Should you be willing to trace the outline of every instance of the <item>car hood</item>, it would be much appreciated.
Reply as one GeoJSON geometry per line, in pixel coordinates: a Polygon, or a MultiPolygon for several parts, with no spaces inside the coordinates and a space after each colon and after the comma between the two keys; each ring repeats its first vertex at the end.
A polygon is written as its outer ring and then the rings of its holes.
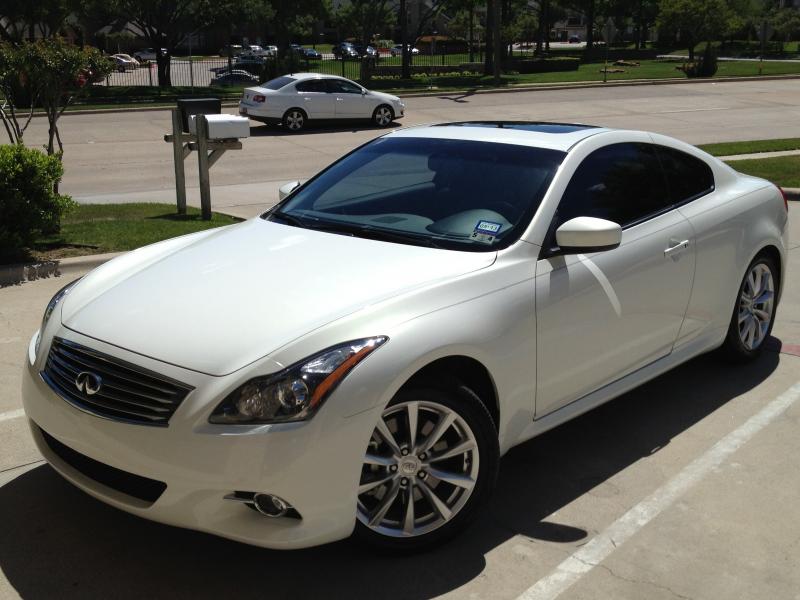
{"type": "Polygon", "coordinates": [[[408,291],[492,265],[497,254],[452,251],[372,240],[303,229],[255,219],[244,223],[148,247],[129,253],[93,271],[64,299],[61,323],[76,332],[170,364],[216,376],[228,374],[269,354],[300,337],[331,322],[408,291]]]}
{"type": "Polygon", "coordinates": [[[389,94],[382,92],[374,91],[370,91],[370,94],[385,101],[394,102],[399,102],[400,98],[397,96],[389,94]]]}

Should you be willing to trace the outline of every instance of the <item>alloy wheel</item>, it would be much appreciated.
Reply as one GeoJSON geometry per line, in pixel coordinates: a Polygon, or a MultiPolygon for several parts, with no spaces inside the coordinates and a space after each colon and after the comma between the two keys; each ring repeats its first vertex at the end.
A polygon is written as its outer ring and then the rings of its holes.
{"type": "Polygon", "coordinates": [[[774,281],[771,270],[767,264],[760,262],[753,266],[745,279],[739,300],[738,317],[738,328],[740,340],[746,349],[753,350],[759,347],[767,335],[773,315],[774,299],[774,281]]]}
{"type": "Polygon", "coordinates": [[[358,494],[358,518],[361,523],[379,534],[390,537],[415,537],[431,532],[452,520],[468,501],[476,484],[479,470],[479,457],[478,446],[474,433],[464,419],[455,411],[438,403],[427,401],[409,401],[390,406],[383,412],[372,435],[364,460],[358,494]]]}
{"type": "Polygon", "coordinates": [[[298,131],[302,129],[304,125],[304,117],[303,113],[298,110],[295,110],[288,112],[284,120],[285,123],[288,129],[292,131],[298,131]]]}
{"type": "Polygon", "coordinates": [[[391,109],[385,106],[381,106],[376,109],[374,119],[375,123],[380,127],[384,127],[388,126],[391,122],[393,117],[391,109]]]}

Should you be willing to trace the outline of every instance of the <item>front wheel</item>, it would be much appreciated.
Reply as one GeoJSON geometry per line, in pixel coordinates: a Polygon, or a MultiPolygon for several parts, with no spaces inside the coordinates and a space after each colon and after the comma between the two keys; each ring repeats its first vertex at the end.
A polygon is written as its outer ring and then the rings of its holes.
{"type": "Polygon", "coordinates": [[[777,267],[772,259],[763,254],[752,261],[740,286],[728,333],[722,349],[729,359],[739,362],[753,360],[763,351],[764,343],[770,334],[773,326],[776,309],[777,267]]]}
{"type": "Polygon", "coordinates": [[[452,392],[423,387],[401,390],[380,416],[366,450],[358,492],[356,536],[369,544],[387,550],[416,550],[438,544],[458,533],[476,516],[489,498],[496,481],[499,459],[498,437],[492,418],[481,400],[468,388],[462,386],[452,392]]]}
{"type": "Polygon", "coordinates": [[[375,125],[382,128],[388,127],[394,119],[394,114],[390,106],[382,105],[377,107],[373,113],[372,121],[375,125]]]}

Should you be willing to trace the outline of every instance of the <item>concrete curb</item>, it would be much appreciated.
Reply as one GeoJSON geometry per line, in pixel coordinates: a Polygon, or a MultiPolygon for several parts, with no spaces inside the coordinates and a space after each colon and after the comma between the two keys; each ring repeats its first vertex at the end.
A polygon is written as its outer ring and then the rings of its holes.
{"type": "Polygon", "coordinates": [[[118,252],[83,256],[58,260],[0,266],[0,287],[15,285],[44,278],[57,277],[88,271],[124,253],[118,252]]]}
{"type": "MultiPolygon", "coordinates": [[[[647,85],[675,85],[726,82],[788,80],[800,79],[800,74],[794,75],[751,76],[684,79],[652,79],[630,80],[606,82],[585,82],[521,85],[509,88],[472,89],[399,93],[398,96],[404,98],[429,97],[442,97],[485,94],[511,93],[575,89],[586,89],[612,87],[631,87],[647,85]]],[[[171,109],[172,104],[159,106],[141,106],[117,108],[74,110],[65,112],[63,116],[134,112],[162,111],[171,109]]],[[[222,108],[234,108],[238,106],[238,101],[223,101],[222,108]]],[[[35,113],[33,117],[43,117],[45,113],[35,113]]]]}

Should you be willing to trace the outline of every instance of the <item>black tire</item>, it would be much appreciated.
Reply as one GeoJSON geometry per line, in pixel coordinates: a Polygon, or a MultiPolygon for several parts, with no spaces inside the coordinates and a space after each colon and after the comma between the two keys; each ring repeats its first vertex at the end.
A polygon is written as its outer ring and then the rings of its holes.
{"type": "MultiPolygon", "coordinates": [[[[421,402],[440,406],[457,414],[468,426],[474,436],[478,466],[473,488],[465,503],[446,521],[432,530],[418,535],[399,537],[381,533],[371,528],[361,520],[362,515],[360,507],[354,535],[357,540],[382,551],[391,552],[407,552],[424,550],[441,544],[463,531],[480,513],[487,503],[496,484],[499,465],[499,444],[497,430],[491,415],[482,401],[469,387],[459,385],[451,390],[443,390],[430,387],[410,387],[399,391],[383,412],[381,419],[392,407],[409,402],[421,402]]],[[[414,494],[414,487],[410,485],[411,493],[414,494]]],[[[470,463],[475,456],[470,454],[470,463]]],[[[396,508],[403,510],[402,505],[396,508]]]]}
{"type": "Polygon", "coordinates": [[[380,128],[384,128],[389,127],[394,120],[395,116],[392,108],[389,105],[383,104],[377,107],[373,112],[372,121],[374,125],[380,128]]]}
{"type": "Polygon", "coordinates": [[[281,124],[286,131],[292,133],[296,133],[305,129],[308,119],[307,115],[302,109],[296,108],[291,108],[285,112],[281,120],[281,124]]]}
{"type": "MultiPolygon", "coordinates": [[[[779,287],[779,272],[774,260],[764,253],[754,259],[747,268],[737,292],[727,336],[720,350],[723,356],[728,360],[735,363],[749,362],[759,357],[763,351],[774,324],[777,307],[777,294],[779,287]],[[773,288],[773,297],[768,312],[770,316],[769,322],[760,341],[750,347],[742,339],[743,335],[740,331],[740,311],[748,309],[742,307],[747,304],[747,300],[743,297],[750,275],[756,268],[765,268],[769,270],[773,288]]],[[[750,308],[757,308],[752,302],[750,308]]]]}

